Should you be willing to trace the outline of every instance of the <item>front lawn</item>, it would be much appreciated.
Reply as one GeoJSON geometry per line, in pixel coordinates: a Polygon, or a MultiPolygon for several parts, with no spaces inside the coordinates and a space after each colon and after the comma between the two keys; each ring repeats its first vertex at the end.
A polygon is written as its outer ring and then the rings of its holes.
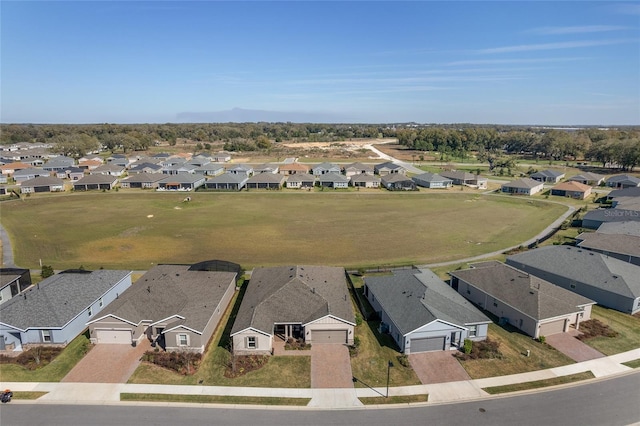
{"type": "Polygon", "coordinates": [[[614,310],[595,305],[593,307],[591,317],[597,319],[610,327],[619,334],[615,337],[597,337],[584,340],[583,342],[606,355],[612,355],[638,348],[640,347],[640,318],[614,310]]]}
{"type": "Polygon", "coordinates": [[[528,336],[521,333],[508,324],[503,327],[493,323],[489,327],[488,337],[500,343],[499,350],[502,354],[502,359],[484,359],[460,361],[463,366],[472,379],[476,379],[514,374],[551,368],[574,363],[570,358],[546,344],[541,343],[528,336]],[[531,351],[530,356],[526,356],[527,350],[531,351]]]}
{"type": "Polygon", "coordinates": [[[56,358],[44,367],[33,370],[29,370],[19,365],[13,364],[0,364],[0,380],[7,382],[59,382],[80,360],[85,355],[89,349],[89,339],[83,334],[74,339],[56,358]]]}

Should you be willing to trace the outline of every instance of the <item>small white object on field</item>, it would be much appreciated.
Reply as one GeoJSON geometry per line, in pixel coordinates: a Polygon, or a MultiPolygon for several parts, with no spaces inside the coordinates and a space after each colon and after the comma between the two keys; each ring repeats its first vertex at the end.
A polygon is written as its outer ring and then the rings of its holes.
{"type": "Polygon", "coordinates": [[[147,215],[147,218],[151,218],[155,215],[149,214],[151,215],[147,215]]]}

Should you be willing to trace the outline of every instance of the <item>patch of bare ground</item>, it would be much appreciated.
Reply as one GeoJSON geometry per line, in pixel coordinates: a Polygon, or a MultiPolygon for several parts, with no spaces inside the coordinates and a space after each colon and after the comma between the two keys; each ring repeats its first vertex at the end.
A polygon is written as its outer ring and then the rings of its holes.
{"type": "Polygon", "coordinates": [[[583,333],[576,337],[580,340],[585,340],[601,336],[606,337],[617,337],[619,333],[614,330],[606,324],[603,323],[597,319],[591,319],[580,323],[580,332],[583,333]]]}

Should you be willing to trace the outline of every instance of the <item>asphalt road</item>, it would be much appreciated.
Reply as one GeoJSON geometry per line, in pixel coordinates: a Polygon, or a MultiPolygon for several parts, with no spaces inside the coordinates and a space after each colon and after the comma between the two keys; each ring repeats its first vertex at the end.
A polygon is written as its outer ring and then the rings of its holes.
{"type": "Polygon", "coordinates": [[[409,425],[486,425],[551,426],[628,425],[640,422],[639,390],[640,386],[640,371],[631,374],[581,385],[511,397],[502,397],[471,402],[406,408],[318,411],[303,409],[220,408],[193,406],[189,407],[102,405],[97,406],[77,405],[19,404],[14,402],[1,406],[0,421],[2,426],[109,425],[132,425],[141,426],[178,425],[182,426],[197,425],[346,425],[386,426],[398,424],[409,425]]]}

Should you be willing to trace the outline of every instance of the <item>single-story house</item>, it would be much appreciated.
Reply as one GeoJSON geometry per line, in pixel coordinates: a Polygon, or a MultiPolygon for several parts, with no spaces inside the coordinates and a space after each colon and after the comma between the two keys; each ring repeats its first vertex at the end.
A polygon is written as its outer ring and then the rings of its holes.
{"type": "Polygon", "coordinates": [[[48,161],[41,167],[45,170],[50,171],[55,171],[62,170],[66,169],[75,165],[75,161],[73,158],[64,156],[58,156],[53,158],[48,161]]]}
{"type": "Polygon", "coordinates": [[[107,158],[108,165],[109,164],[121,167],[126,169],[127,168],[135,161],[133,159],[129,158],[125,155],[121,154],[114,154],[107,158]]]}
{"type": "Polygon", "coordinates": [[[640,211],[636,210],[631,210],[616,208],[611,208],[607,209],[599,209],[588,211],[582,219],[582,227],[590,229],[598,229],[603,223],[616,222],[640,221],[640,211]]]}
{"type": "Polygon", "coordinates": [[[0,304],[4,303],[12,298],[17,296],[30,287],[32,282],[31,279],[30,270],[21,268],[0,268],[0,304]]]}
{"type": "Polygon", "coordinates": [[[117,299],[105,309],[101,315],[88,322],[91,341],[97,344],[131,344],[146,338],[168,351],[186,350],[202,353],[224,314],[235,292],[237,272],[193,270],[191,265],[157,265],[151,269],[117,299]]]}
{"type": "Polygon", "coordinates": [[[90,175],[102,174],[103,175],[117,176],[118,177],[124,174],[126,170],[124,166],[116,164],[112,161],[111,163],[102,165],[95,168],[89,171],[90,175]]]}
{"type": "Polygon", "coordinates": [[[640,178],[634,176],[628,175],[617,175],[609,178],[606,182],[606,186],[614,188],[618,188],[622,189],[627,188],[633,188],[640,187],[640,178]]]}
{"type": "Polygon", "coordinates": [[[490,319],[436,276],[433,272],[427,269],[420,270],[404,270],[394,271],[392,275],[365,277],[364,293],[373,308],[381,319],[380,331],[387,333],[393,338],[402,353],[407,354],[431,351],[438,351],[461,348],[465,339],[477,341],[486,339],[490,319]]]}
{"type": "Polygon", "coordinates": [[[274,337],[286,340],[290,338],[299,338],[310,344],[330,343],[337,344],[353,344],[355,321],[355,317],[347,283],[345,270],[339,267],[317,266],[282,266],[276,267],[254,269],[249,282],[231,331],[234,354],[269,354],[272,350],[274,337]]]}
{"type": "Polygon", "coordinates": [[[389,173],[391,174],[381,175],[381,183],[386,189],[394,191],[399,190],[407,190],[412,191],[417,189],[416,184],[412,179],[403,174],[399,173],[389,173]]]}
{"type": "Polygon", "coordinates": [[[121,180],[120,183],[121,187],[126,189],[131,188],[150,189],[154,189],[158,187],[158,182],[167,178],[165,175],[158,173],[151,173],[141,172],[136,174],[131,175],[121,180]]]}
{"type": "Polygon", "coordinates": [[[73,181],[77,181],[85,176],[85,170],[78,167],[71,167],[53,172],[57,178],[62,179],[69,179],[73,181]]]}
{"type": "Polygon", "coordinates": [[[196,167],[195,173],[200,174],[207,176],[219,176],[225,172],[224,166],[220,164],[210,162],[201,166],[196,167]]]}
{"type": "Polygon", "coordinates": [[[293,174],[287,175],[286,180],[286,188],[295,188],[297,189],[302,188],[310,188],[314,186],[316,180],[315,176],[311,175],[307,173],[297,173],[293,174]]]}
{"type": "Polygon", "coordinates": [[[29,168],[23,169],[15,171],[13,175],[13,178],[16,184],[21,184],[26,181],[33,179],[37,177],[47,177],[51,176],[51,172],[43,170],[44,169],[31,167],[29,168]]]}
{"type": "Polygon", "coordinates": [[[78,163],[78,167],[83,170],[91,171],[102,165],[103,165],[103,161],[100,159],[88,159],[84,160],[80,159],[78,163]]]}
{"type": "Polygon", "coordinates": [[[228,190],[239,191],[244,188],[248,180],[248,176],[241,174],[237,174],[225,173],[220,175],[219,175],[205,181],[205,188],[209,189],[220,190],[228,190]]]}
{"type": "Polygon", "coordinates": [[[37,156],[29,155],[22,158],[20,160],[21,162],[29,165],[33,167],[42,167],[45,163],[41,156],[37,156]]]}
{"type": "Polygon", "coordinates": [[[257,174],[266,173],[277,174],[279,171],[279,165],[275,164],[271,164],[267,163],[268,164],[262,164],[255,167],[254,168],[254,173],[257,174]]]}
{"type": "Polygon", "coordinates": [[[541,171],[537,172],[530,175],[530,178],[544,183],[557,183],[565,177],[565,173],[557,170],[548,169],[541,171]]]}
{"type": "Polygon", "coordinates": [[[251,166],[242,164],[238,164],[226,169],[226,173],[230,174],[246,176],[246,177],[250,177],[254,174],[254,170],[251,166]]]}
{"type": "Polygon", "coordinates": [[[567,179],[569,181],[574,181],[593,186],[597,186],[604,182],[605,176],[594,173],[588,172],[583,172],[583,173],[573,176],[567,179]]]}
{"type": "Polygon", "coordinates": [[[343,175],[336,173],[330,172],[332,173],[327,173],[319,175],[317,180],[320,186],[324,187],[333,188],[348,188],[349,184],[349,178],[343,175]]]}
{"type": "Polygon", "coordinates": [[[95,174],[86,176],[79,180],[74,182],[73,186],[74,190],[109,190],[113,189],[117,185],[118,181],[116,177],[111,175],[95,174]]]}
{"type": "Polygon", "coordinates": [[[582,233],[576,237],[577,245],[579,247],[597,252],[609,256],[640,266],[640,236],[621,234],[609,234],[597,232],[582,233]]]}
{"type": "Polygon", "coordinates": [[[564,288],[596,301],[599,304],[625,313],[634,314],[640,311],[640,267],[603,254],[577,247],[567,246],[546,246],[537,249],[528,251],[507,257],[506,262],[510,265],[564,288]]]}
{"type": "Polygon", "coordinates": [[[54,177],[46,176],[40,176],[23,182],[20,189],[23,194],[31,193],[54,192],[60,192],[64,191],[64,182],[60,179],[54,177]]]}
{"type": "Polygon", "coordinates": [[[585,199],[590,195],[592,191],[592,187],[588,185],[575,181],[566,181],[568,182],[563,182],[556,185],[550,190],[550,194],[555,196],[559,196],[568,197],[576,199],[585,199]]]}
{"type": "Polygon", "coordinates": [[[131,271],[97,270],[95,271],[66,271],[50,277],[26,290],[20,295],[0,305],[0,350],[22,351],[25,344],[67,344],[85,330],[87,321],[93,318],[110,303],[131,286],[131,271]]]}
{"type": "Polygon", "coordinates": [[[631,188],[617,189],[613,190],[607,194],[607,200],[613,200],[617,198],[624,197],[624,198],[629,197],[636,197],[640,199],[640,187],[629,187],[631,188]]]}
{"type": "Polygon", "coordinates": [[[162,173],[162,166],[156,163],[146,162],[135,162],[129,170],[128,173],[130,175],[141,173],[162,173]]]}
{"type": "MultiPolygon", "coordinates": [[[[17,171],[30,168],[31,166],[27,164],[19,162],[13,162],[1,165],[0,166],[0,170],[3,176],[11,176],[17,171]]],[[[44,171],[45,170],[47,169],[43,167],[44,171]]]]}
{"type": "Polygon", "coordinates": [[[454,185],[461,185],[468,186],[479,189],[487,189],[488,179],[468,172],[453,170],[455,171],[444,171],[439,174],[444,177],[452,180],[454,185]]]}
{"type": "Polygon", "coordinates": [[[293,163],[284,164],[279,167],[279,173],[282,174],[287,175],[304,174],[308,174],[309,170],[309,167],[303,164],[296,162],[291,162],[293,163]]]}
{"type": "Polygon", "coordinates": [[[274,174],[270,172],[264,172],[262,173],[257,173],[255,174],[247,180],[246,185],[247,189],[281,189],[284,184],[286,178],[282,175],[278,174],[274,174]]]}
{"type": "Polygon", "coordinates": [[[401,166],[392,162],[387,162],[383,163],[374,165],[374,173],[380,176],[385,176],[391,174],[406,174],[406,170],[401,166]]]}
{"type": "Polygon", "coordinates": [[[188,164],[192,165],[197,167],[196,168],[209,164],[213,161],[212,160],[211,156],[207,155],[197,154],[187,161],[187,165],[188,164]]]}
{"type": "Polygon", "coordinates": [[[578,330],[580,322],[589,320],[591,316],[591,307],[597,302],[500,262],[492,261],[472,265],[470,269],[450,271],[452,288],[473,303],[498,317],[500,322],[510,324],[530,336],[536,338],[569,331],[571,325],[578,330]]]}
{"type": "Polygon", "coordinates": [[[225,163],[231,161],[231,156],[229,153],[223,152],[219,152],[212,156],[212,161],[220,163],[225,163]]]}
{"type": "Polygon", "coordinates": [[[425,173],[412,177],[413,181],[419,186],[427,188],[448,188],[452,186],[453,182],[452,180],[435,173],[425,173]]]}
{"type": "Polygon", "coordinates": [[[190,191],[195,190],[199,187],[205,185],[206,177],[202,175],[196,174],[181,173],[181,174],[167,176],[163,179],[157,182],[157,190],[162,191],[190,191]]]}
{"type": "Polygon", "coordinates": [[[507,193],[515,195],[527,195],[531,196],[543,190],[545,185],[541,182],[533,179],[527,178],[522,178],[501,185],[501,190],[503,193],[507,193]]]}
{"type": "Polygon", "coordinates": [[[166,175],[192,174],[195,174],[195,169],[196,171],[197,166],[184,162],[177,164],[173,164],[167,165],[162,168],[162,173],[166,175]]]}
{"type": "Polygon", "coordinates": [[[359,162],[355,162],[344,166],[343,170],[346,177],[350,177],[361,174],[370,175],[374,175],[374,168],[372,165],[364,164],[359,162]]]}
{"type": "Polygon", "coordinates": [[[317,165],[312,168],[312,173],[315,177],[330,173],[339,174],[341,173],[341,168],[337,165],[332,163],[324,162],[317,165]]]}
{"type": "Polygon", "coordinates": [[[350,183],[353,187],[374,188],[379,188],[381,180],[380,177],[371,174],[359,173],[361,174],[350,175],[350,183]]]}

